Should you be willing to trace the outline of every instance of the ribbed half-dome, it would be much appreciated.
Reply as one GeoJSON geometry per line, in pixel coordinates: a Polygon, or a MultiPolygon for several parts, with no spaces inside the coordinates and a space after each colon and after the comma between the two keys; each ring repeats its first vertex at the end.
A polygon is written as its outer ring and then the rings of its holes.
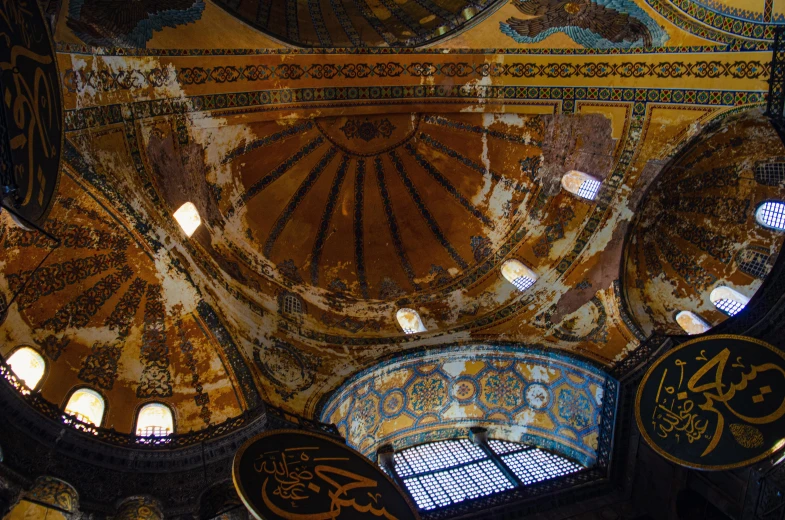
{"type": "Polygon", "coordinates": [[[226,220],[223,237],[236,249],[266,258],[289,280],[361,298],[388,299],[446,284],[497,249],[505,241],[533,182],[522,173],[521,162],[539,158],[542,121],[536,117],[489,117],[484,123],[482,115],[396,115],[325,118],[282,125],[273,121],[253,128],[257,139],[244,143],[225,157],[243,190],[221,200],[220,209],[226,220]]]}

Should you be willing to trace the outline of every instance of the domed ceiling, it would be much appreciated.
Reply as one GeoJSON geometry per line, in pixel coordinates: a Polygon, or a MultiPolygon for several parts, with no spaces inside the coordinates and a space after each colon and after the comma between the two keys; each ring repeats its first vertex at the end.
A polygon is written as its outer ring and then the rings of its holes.
{"type": "MultiPolygon", "coordinates": [[[[44,239],[4,218],[0,287],[7,302],[31,280],[0,320],[0,354],[28,344],[46,354],[49,367],[41,392],[60,406],[75,387],[85,384],[106,394],[108,426],[130,432],[136,408],[155,399],[174,406],[178,431],[203,428],[265,401],[314,418],[324,398],[354,375],[410,353],[500,345],[512,352],[557,352],[605,370],[624,360],[644,338],[645,315],[623,303],[633,293],[619,281],[625,235],[647,188],[676,151],[707,124],[750,109],[758,119],[767,88],[771,20],[779,20],[778,8],[750,16],[739,28],[715,4],[715,27],[702,24],[694,2],[667,3],[651,0],[564,2],[365,2],[373,16],[353,2],[184,2],[124,3],[73,0],[53,14],[66,113],[63,180],[48,228],[64,241],[32,275],[50,248],[44,239]],[[560,178],[569,170],[580,170],[603,181],[597,198],[589,201],[561,188],[560,178]],[[500,265],[517,259],[538,274],[537,283],[521,293],[500,274],[500,265]],[[185,202],[195,204],[203,224],[188,238],[171,216],[185,202]],[[401,306],[417,310],[427,331],[405,335],[394,318],[401,306]],[[283,41],[326,49],[293,49],[264,35],[283,41]],[[429,43],[430,49],[400,48],[429,43]]],[[[641,272],[645,300],[672,295],[659,277],[641,272]]],[[[738,196],[757,200],[747,166],[739,181],[738,196]]],[[[772,133],[759,128],[741,139],[764,137],[765,148],[774,149],[772,133]]],[[[708,229],[698,211],[671,215],[708,229]]],[[[672,237],[704,262],[706,252],[672,237]]],[[[773,251],[778,243],[756,235],[773,251]]]]}
{"type": "Polygon", "coordinates": [[[403,0],[383,0],[377,1],[355,0],[306,1],[272,0],[250,0],[228,1],[219,0],[217,4],[244,22],[277,39],[293,45],[304,47],[411,47],[429,44],[462,29],[492,12],[505,3],[499,0],[403,0]]]}
{"type": "Polygon", "coordinates": [[[516,221],[527,212],[523,201],[530,201],[533,181],[520,165],[539,160],[543,121],[536,117],[498,117],[483,125],[484,115],[391,114],[383,116],[339,117],[293,122],[267,122],[248,128],[256,136],[231,150],[221,161],[232,177],[216,178],[215,190],[221,195],[217,205],[224,221],[212,223],[223,229],[219,238],[229,250],[246,254],[251,266],[271,265],[290,280],[355,298],[388,300],[454,283],[476,270],[477,263],[496,251],[508,239],[516,221]]]}
{"type": "Polygon", "coordinates": [[[727,315],[715,307],[710,298],[711,291],[719,286],[729,286],[749,298],[753,296],[773,264],[783,244],[783,233],[758,225],[755,218],[756,208],[765,200],[782,200],[783,188],[781,182],[762,174],[763,167],[782,168],[785,149],[775,128],[766,120],[746,115],[729,119],[707,130],[685,148],[661,174],[638,214],[625,253],[625,284],[628,308],[647,333],[653,332],[679,334],[683,332],[674,319],[679,311],[691,311],[713,326],[727,319],[727,315]]]}

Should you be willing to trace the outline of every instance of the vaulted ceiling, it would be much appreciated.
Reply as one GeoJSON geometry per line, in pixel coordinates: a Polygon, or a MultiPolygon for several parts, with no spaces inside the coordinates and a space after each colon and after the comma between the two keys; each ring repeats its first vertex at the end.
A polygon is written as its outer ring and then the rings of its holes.
{"type": "MultiPolygon", "coordinates": [[[[199,429],[258,405],[260,399],[315,417],[319,403],[354,375],[414,351],[436,354],[444,346],[503,343],[523,353],[529,347],[574,356],[581,366],[608,368],[629,354],[675,304],[700,306],[697,294],[666,295],[663,279],[681,274],[676,266],[657,280],[640,270],[630,313],[621,274],[625,236],[647,189],[671,158],[713,121],[721,125],[750,110],[749,123],[738,123],[741,139],[777,141],[760,114],[768,80],[772,27],[784,14],[761,0],[759,13],[742,1],[665,3],[658,0],[461,2],[271,2],[250,2],[171,1],[146,4],[64,0],[55,20],[67,128],[61,186],[47,228],[64,241],[32,275],[50,246],[37,235],[3,219],[0,287],[7,301],[30,279],[0,323],[3,356],[24,343],[45,351],[50,368],[41,393],[58,404],[79,384],[99,388],[109,399],[106,425],[130,432],[135,408],[146,400],[159,399],[174,406],[179,430],[199,429]],[[604,182],[597,200],[582,199],[560,188],[560,178],[568,170],[583,170],[604,182]],[[521,293],[501,276],[499,268],[506,259],[518,259],[540,277],[532,288],[521,293]],[[197,205],[203,224],[189,239],[171,216],[187,200],[197,205]],[[418,310],[428,331],[406,336],[395,321],[395,310],[405,306],[418,310]],[[294,296],[302,302],[302,313],[285,312],[284,299],[294,296]]],[[[731,159],[747,171],[781,153],[775,146],[742,146],[731,159]]],[[[697,259],[694,269],[713,268],[698,245],[674,238],[670,245],[697,259]]],[[[740,290],[754,291],[760,281],[740,275],[730,263],[726,273],[740,290]]],[[[738,191],[749,202],[782,193],[779,186],[738,191]]],[[[743,225],[713,229],[735,244],[751,225],[748,216],[743,225]]],[[[699,211],[671,215],[689,229],[706,226],[699,211]]],[[[641,240],[654,241],[678,228],[661,221],[641,240]]],[[[694,185],[690,197],[716,197],[713,188],[694,185]]],[[[761,238],[773,253],[781,248],[781,235],[761,238]]],[[[714,149],[710,140],[692,142],[690,150],[714,149]]],[[[664,198],[671,184],[657,184],[664,198]]],[[[712,325],[725,317],[710,313],[712,325]]]]}

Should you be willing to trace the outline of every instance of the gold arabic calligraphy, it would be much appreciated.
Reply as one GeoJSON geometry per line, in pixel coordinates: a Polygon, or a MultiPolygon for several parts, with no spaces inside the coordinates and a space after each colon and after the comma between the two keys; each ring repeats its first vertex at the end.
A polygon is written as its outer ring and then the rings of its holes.
{"type": "MultiPolygon", "coordinates": [[[[772,423],[785,415],[785,396],[776,409],[764,415],[747,415],[739,412],[731,402],[737,394],[747,389],[750,383],[763,373],[774,371],[785,377],[785,369],[773,363],[745,366],[740,356],[729,366],[742,370],[738,382],[725,381],[725,371],[731,356],[730,350],[725,348],[712,358],[707,360],[704,350],[694,361],[704,362],[686,382],[686,390],[682,388],[685,377],[685,367],[688,363],[680,359],[675,360],[674,365],[679,369],[679,381],[677,386],[666,385],[668,369],[664,369],[657,393],[652,422],[656,434],[664,439],[672,435],[678,443],[683,435],[690,444],[703,438],[709,442],[700,457],[704,457],[713,451],[719,443],[726,423],[725,413],[729,413],[738,419],[751,425],[760,425],[772,423]],[[708,431],[712,421],[714,425],[713,431],[708,431]],[[691,398],[703,400],[698,404],[691,398]]],[[[760,397],[753,397],[753,403],[759,403],[763,401],[764,392],[760,391],[760,397]]]]}
{"type": "Polygon", "coordinates": [[[263,482],[261,491],[263,503],[275,514],[287,520],[325,520],[338,518],[344,508],[351,508],[360,513],[369,513],[374,516],[391,520],[399,520],[380,505],[381,494],[372,492],[378,486],[375,480],[354,473],[330,463],[345,463],[351,459],[344,457],[318,457],[318,447],[298,447],[263,454],[255,461],[254,468],[257,473],[264,473],[266,477],[263,482]],[[329,499],[329,507],[327,511],[312,513],[299,513],[284,509],[282,502],[291,509],[296,509],[303,500],[311,500],[323,492],[324,489],[329,499]]]}

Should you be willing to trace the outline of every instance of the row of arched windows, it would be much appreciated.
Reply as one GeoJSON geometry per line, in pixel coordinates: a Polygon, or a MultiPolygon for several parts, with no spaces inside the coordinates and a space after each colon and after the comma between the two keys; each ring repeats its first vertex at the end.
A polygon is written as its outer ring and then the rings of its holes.
{"type": "MultiPolygon", "coordinates": [[[[106,401],[100,393],[84,386],[75,390],[70,396],[63,411],[67,415],[66,419],[75,418],[84,423],[96,426],[102,426],[106,408],[106,401]]],[[[172,411],[168,406],[162,403],[153,402],[144,404],[140,409],[137,415],[135,429],[136,435],[140,437],[164,437],[174,433],[174,423],[172,411]]],[[[13,372],[31,390],[36,390],[40,385],[46,370],[46,362],[38,352],[29,347],[21,347],[14,351],[7,361],[13,372]]]]}
{"type": "MultiPolygon", "coordinates": [[[[710,293],[710,300],[717,309],[731,317],[739,313],[746,305],[749,301],[749,298],[737,291],[727,286],[718,286],[710,293]]],[[[682,311],[677,313],[675,319],[684,331],[691,335],[707,332],[712,326],[696,314],[690,311],[682,311]]]]}
{"type": "MultiPolygon", "coordinates": [[[[724,284],[715,288],[710,294],[710,300],[715,307],[726,315],[733,317],[744,309],[749,301],[748,297],[724,284]]],[[[780,231],[785,231],[785,203],[778,201],[766,201],[759,205],[755,213],[756,222],[764,228],[780,231]]],[[[677,313],[675,319],[684,331],[691,335],[705,333],[712,326],[696,314],[690,311],[682,311],[677,313]]],[[[768,255],[747,251],[746,257],[747,261],[740,264],[741,270],[753,276],[760,277],[765,273],[765,263],[768,259],[768,255]]]]}
{"type": "MultiPolygon", "coordinates": [[[[587,200],[594,200],[598,195],[601,185],[601,181],[588,174],[574,170],[566,173],[561,180],[562,188],[571,193],[587,200]]],[[[518,260],[510,259],[503,263],[501,267],[501,275],[518,290],[522,292],[532,287],[538,278],[534,271],[518,260]]],[[[427,331],[416,309],[402,308],[397,311],[396,316],[399,325],[406,334],[412,334],[427,331]]]]}

